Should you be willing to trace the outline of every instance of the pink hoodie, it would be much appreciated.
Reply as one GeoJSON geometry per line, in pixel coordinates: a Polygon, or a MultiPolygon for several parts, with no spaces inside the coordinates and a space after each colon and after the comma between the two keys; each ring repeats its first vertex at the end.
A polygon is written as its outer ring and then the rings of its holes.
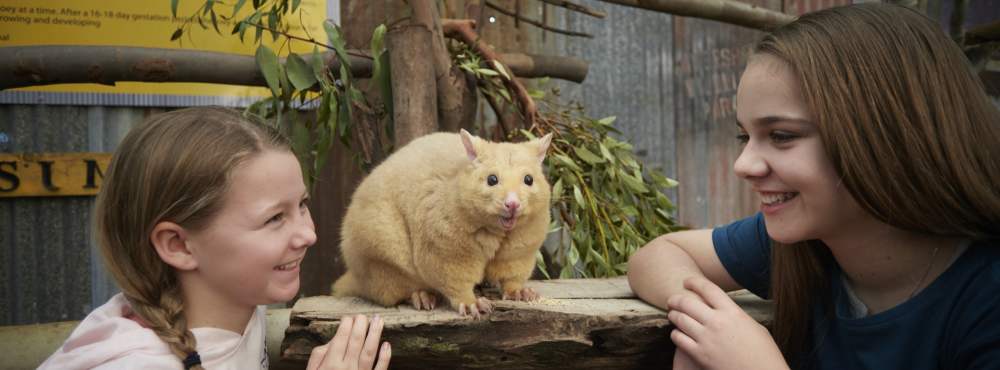
{"type": "MultiPolygon", "coordinates": [[[[129,317],[131,310],[126,299],[120,292],[103,305],[89,314],[75,329],[60,349],[55,352],[40,366],[39,370],[54,369],[144,369],[183,370],[181,360],[172,353],[167,345],[150,329],[144,327],[129,317]]],[[[266,315],[264,306],[258,306],[242,335],[227,330],[214,328],[195,328],[191,330],[197,341],[197,348],[204,368],[208,370],[225,369],[268,369],[268,360],[265,347],[266,315]]]]}

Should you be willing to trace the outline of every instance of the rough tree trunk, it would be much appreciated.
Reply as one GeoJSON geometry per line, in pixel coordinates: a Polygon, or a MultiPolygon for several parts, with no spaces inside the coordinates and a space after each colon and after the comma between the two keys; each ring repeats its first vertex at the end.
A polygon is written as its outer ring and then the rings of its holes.
{"type": "MultiPolygon", "coordinates": [[[[635,298],[624,278],[529,281],[528,285],[545,297],[541,301],[531,303],[494,300],[496,311],[479,321],[464,317],[445,307],[430,311],[417,311],[408,306],[385,308],[360,299],[323,296],[303,298],[295,304],[281,349],[283,361],[304,363],[313,347],[328,342],[339,324],[339,317],[360,313],[381,315],[386,321],[383,338],[393,345],[392,369],[632,369],[647,368],[670,369],[674,348],[669,339],[670,325],[662,311],[635,298]]],[[[753,318],[766,323],[771,318],[770,305],[747,293],[736,293],[732,296],[753,318]]],[[[487,290],[487,295],[496,300],[496,290],[487,290]]]]}

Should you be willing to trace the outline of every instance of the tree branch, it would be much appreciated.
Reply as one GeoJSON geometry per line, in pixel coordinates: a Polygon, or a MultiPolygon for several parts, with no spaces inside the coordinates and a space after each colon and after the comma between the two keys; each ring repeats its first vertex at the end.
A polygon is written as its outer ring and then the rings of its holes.
{"type": "Polygon", "coordinates": [[[793,16],[733,0],[599,0],[604,2],[661,12],[675,15],[695,17],[723,22],[756,29],[767,30],[789,23],[796,18],[793,16]]]}
{"type": "MultiPolygon", "coordinates": [[[[93,83],[113,85],[117,82],[188,82],[211,83],[252,86],[267,86],[253,56],[205,51],[135,47],[49,45],[45,46],[24,46],[3,48],[4,52],[0,54],[0,90],[32,86],[71,83],[93,83]],[[214,68],[204,68],[209,64],[214,68]]],[[[577,58],[554,56],[539,56],[513,53],[500,55],[499,59],[517,75],[523,77],[540,77],[547,76],[581,83],[587,75],[587,63],[577,58]]],[[[363,52],[357,50],[349,52],[352,77],[367,78],[371,76],[372,60],[368,57],[359,57],[363,52]]],[[[329,69],[338,75],[341,66],[334,52],[323,52],[323,58],[329,69]]]]}
{"type": "MultiPolygon", "coordinates": [[[[475,31],[475,21],[471,20],[442,20],[442,24],[445,36],[457,39],[467,44],[479,53],[488,64],[492,65],[493,62],[503,64],[494,50],[479,38],[475,31]]],[[[529,128],[533,126],[537,113],[537,107],[522,84],[517,79],[515,74],[509,79],[503,78],[504,83],[513,93],[516,99],[520,103],[524,120],[524,127],[529,128]]],[[[508,67],[504,66],[504,68],[513,73],[508,67]]]]}
{"type": "Polygon", "coordinates": [[[576,36],[589,38],[593,38],[594,36],[586,33],[564,30],[548,26],[541,22],[524,17],[504,9],[497,5],[485,0],[484,2],[486,6],[491,8],[503,14],[514,18],[517,20],[523,21],[545,30],[561,34],[572,36],[576,36]]]}
{"type": "Polygon", "coordinates": [[[606,13],[596,10],[591,9],[582,5],[576,4],[568,1],[562,0],[538,0],[546,3],[565,8],[569,10],[579,12],[593,17],[602,19],[606,17],[606,13]]]}
{"type": "MultiPolygon", "coordinates": [[[[203,51],[132,47],[48,45],[38,46],[6,47],[0,55],[0,90],[21,87],[68,83],[95,83],[109,85],[125,81],[148,82],[194,82],[257,86],[267,86],[253,56],[203,51]]],[[[355,76],[371,76],[372,61],[368,58],[350,56],[351,73],[355,76]]],[[[324,52],[323,56],[328,68],[339,74],[340,63],[333,52],[324,52]]]]}

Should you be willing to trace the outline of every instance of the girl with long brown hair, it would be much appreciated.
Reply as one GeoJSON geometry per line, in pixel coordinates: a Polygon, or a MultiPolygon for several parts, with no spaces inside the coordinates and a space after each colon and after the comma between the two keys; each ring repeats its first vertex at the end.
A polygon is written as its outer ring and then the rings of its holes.
{"type": "MultiPolygon", "coordinates": [[[[299,164],[287,139],[273,128],[225,107],[183,109],[156,115],[128,133],[114,153],[95,206],[95,231],[104,261],[122,291],[83,320],[60,349],[41,365],[41,369],[256,369],[269,367],[265,346],[265,305],[291,300],[299,291],[299,265],[317,236],[306,202],[307,194],[299,164]]],[[[360,316],[344,318],[332,342],[314,350],[308,369],[386,369],[390,355],[389,343],[378,344],[383,321],[360,316]]]]}
{"type": "Polygon", "coordinates": [[[737,123],[744,148],[733,169],[760,195],[760,213],[714,229],[686,231],[664,235],[642,248],[630,259],[629,281],[634,291],[645,301],[666,309],[675,328],[670,335],[677,348],[674,368],[749,369],[986,369],[1000,365],[1000,191],[1000,115],[960,50],[933,21],[909,8],[869,3],[828,9],[806,15],[768,34],[755,46],[737,91],[737,123]],[[772,334],[748,316],[724,292],[743,288],[776,303],[772,334]]]}

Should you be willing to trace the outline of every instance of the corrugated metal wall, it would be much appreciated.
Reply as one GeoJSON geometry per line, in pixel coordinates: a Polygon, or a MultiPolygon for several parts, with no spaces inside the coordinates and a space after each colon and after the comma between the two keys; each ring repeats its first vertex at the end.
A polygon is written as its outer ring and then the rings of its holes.
{"type": "MultiPolygon", "coordinates": [[[[103,302],[116,291],[115,285],[100,266],[100,260],[91,237],[89,219],[94,197],[54,197],[50,198],[0,198],[0,289],[0,324],[7,325],[80,319],[93,308],[93,302],[103,302]]],[[[57,152],[111,152],[130,127],[148,113],[149,109],[34,105],[0,105],[0,131],[6,138],[0,146],[1,152],[24,153],[57,152]]]]}

